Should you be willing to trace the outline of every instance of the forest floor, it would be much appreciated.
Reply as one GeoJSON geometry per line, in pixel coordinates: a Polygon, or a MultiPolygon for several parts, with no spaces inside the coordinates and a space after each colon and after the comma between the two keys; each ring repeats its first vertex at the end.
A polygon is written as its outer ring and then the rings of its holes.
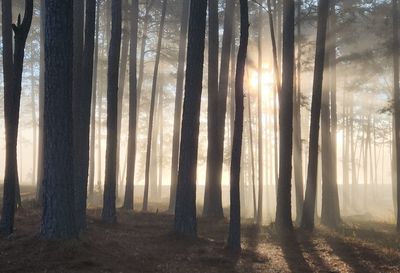
{"type": "Polygon", "coordinates": [[[239,254],[230,253],[224,249],[228,225],[227,219],[219,222],[199,218],[199,239],[186,241],[175,237],[170,233],[173,223],[173,216],[159,213],[129,213],[122,210],[118,211],[118,224],[111,226],[103,224],[100,220],[101,211],[97,209],[88,210],[88,230],[77,240],[66,242],[50,242],[41,240],[39,235],[40,211],[27,205],[18,211],[16,216],[15,233],[12,237],[0,240],[0,272],[172,272],[247,272],[400,272],[400,236],[394,232],[394,225],[356,221],[342,227],[334,232],[318,226],[316,233],[310,234],[297,230],[291,235],[280,236],[272,226],[259,229],[250,223],[243,223],[243,251],[239,254]]]}

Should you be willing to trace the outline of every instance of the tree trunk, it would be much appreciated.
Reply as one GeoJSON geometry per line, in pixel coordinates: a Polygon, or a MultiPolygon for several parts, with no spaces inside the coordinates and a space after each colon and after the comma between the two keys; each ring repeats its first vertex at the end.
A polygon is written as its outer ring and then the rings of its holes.
{"type": "Polygon", "coordinates": [[[139,0],[134,0],[131,5],[130,26],[131,31],[130,35],[129,74],[129,121],[127,165],[127,169],[124,204],[123,207],[129,210],[133,210],[134,206],[134,178],[135,170],[136,148],[137,113],[137,101],[138,97],[137,90],[137,78],[136,74],[137,70],[137,47],[138,25],[139,0]]]}
{"type": "Polygon", "coordinates": [[[121,4],[121,0],[112,0],[112,23],[111,38],[108,59],[108,68],[107,99],[107,138],[106,161],[105,179],[103,203],[102,218],[103,221],[109,223],[116,223],[116,167],[117,145],[117,140],[118,90],[119,67],[121,44],[122,11],[121,4]]]}
{"type": "Polygon", "coordinates": [[[152,90],[151,94],[150,111],[149,123],[147,141],[146,159],[145,174],[145,186],[144,191],[143,206],[142,210],[147,212],[148,208],[148,200],[150,177],[150,172],[151,166],[150,166],[152,143],[153,132],[155,105],[156,95],[159,66],[161,54],[161,50],[165,21],[166,10],[167,4],[167,0],[163,0],[162,11],[159,31],[158,36],[158,41],[156,53],[156,57],[153,75],[152,90]]]}
{"type": "Polygon", "coordinates": [[[292,147],[293,141],[292,137],[293,123],[293,100],[294,60],[294,26],[295,8],[293,0],[284,0],[283,7],[283,47],[282,88],[279,100],[279,120],[280,134],[279,149],[280,153],[279,164],[279,174],[277,196],[276,223],[279,229],[292,229],[291,204],[291,186],[292,164],[292,147]]]}
{"type": "Polygon", "coordinates": [[[190,0],[183,0],[182,3],[180,37],[179,45],[177,79],[176,88],[175,103],[173,133],[172,148],[171,171],[171,182],[170,195],[169,208],[168,210],[171,214],[175,208],[176,195],[177,179],[178,171],[179,149],[180,135],[182,112],[183,89],[185,61],[187,38],[187,31],[189,18],[189,14],[190,0]]]}
{"type": "Polygon", "coordinates": [[[187,55],[185,95],[183,110],[183,114],[181,134],[181,141],[179,161],[179,166],[177,190],[175,211],[174,230],[178,235],[189,236],[197,236],[196,201],[196,184],[197,164],[200,110],[203,73],[205,32],[206,20],[207,0],[196,0],[191,3],[190,11],[188,49],[187,55]]]}
{"type": "Polygon", "coordinates": [[[85,40],[83,50],[83,58],[81,63],[82,67],[82,75],[79,93],[75,90],[75,119],[74,124],[75,140],[74,145],[75,165],[74,169],[75,181],[75,216],[77,228],[81,230],[86,228],[87,189],[88,183],[89,154],[90,124],[91,105],[93,76],[93,64],[95,37],[96,5],[96,0],[86,0],[85,40]]]}
{"type": "Polygon", "coordinates": [[[241,22],[241,30],[239,51],[238,53],[236,70],[235,91],[235,118],[233,140],[231,162],[231,168],[230,199],[231,203],[230,208],[230,220],[228,242],[228,248],[235,250],[240,250],[241,246],[240,241],[241,236],[240,217],[240,193],[239,189],[240,169],[243,130],[244,94],[243,84],[247,50],[249,22],[248,17],[248,0],[240,0],[241,22]]]}
{"type": "Polygon", "coordinates": [[[90,122],[91,126],[90,131],[91,129],[90,136],[90,146],[89,167],[89,200],[93,200],[94,188],[95,166],[95,151],[96,137],[95,139],[96,133],[96,111],[97,81],[97,77],[99,53],[99,28],[100,6],[100,2],[97,2],[96,7],[97,12],[96,16],[95,43],[95,48],[93,69],[93,81],[92,90],[91,113],[91,120],[90,122]]]}
{"type": "Polygon", "coordinates": [[[73,56],[73,3],[69,0],[46,0],[45,19],[45,93],[44,116],[44,150],[43,211],[41,227],[41,231],[44,237],[51,240],[64,239],[69,239],[77,237],[78,231],[75,225],[74,208],[73,165],[73,124],[72,101],[73,56]]]}
{"type": "Polygon", "coordinates": [[[254,220],[256,220],[257,214],[256,196],[255,181],[255,163],[253,145],[253,137],[252,120],[251,109],[250,94],[247,95],[248,107],[248,111],[249,137],[250,151],[251,159],[250,157],[251,163],[251,169],[252,177],[251,182],[252,180],[252,188],[253,210],[253,214],[254,220]]]}
{"type": "Polygon", "coordinates": [[[314,217],[317,188],[318,157],[319,127],[321,112],[321,106],[323,75],[324,70],[325,54],[326,33],[329,9],[329,0],[320,0],[318,10],[318,21],[317,38],[315,59],[313,88],[311,112],[310,141],[307,180],[306,193],[301,222],[301,227],[305,229],[312,230],[314,229],[314,217]]]}
{"type": "Polygon", "coordinates": [[[221,182],[218,178],[219,167],[217,167],[220,155],[218,139],[218,126],[220,125],[218,121],[219,110],[218,99],[219,94],[218,87],[218,82],[219,38],[218,4],[218,0],[209,0],[208,3],[208,39],[209,43],[208,48],[208,107],[207,114],[208,124],[207,128],[208,136],[207,162],[206,171],[205,191],[204,200],[203,215],[207,217],[218,218],[223,218],[223,214],[221,192],[221,182]]]}

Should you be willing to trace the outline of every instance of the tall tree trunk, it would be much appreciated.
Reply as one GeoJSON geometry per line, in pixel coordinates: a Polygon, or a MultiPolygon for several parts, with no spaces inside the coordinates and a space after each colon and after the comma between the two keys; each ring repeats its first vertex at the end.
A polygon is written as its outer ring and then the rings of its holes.
{"type": "MultiPolygon", "coordinates": [[[[397,204],[400,204],[400,177],[399,173],[400,167],[400,98],[399,75],[399,48],[400,44],[399,40],[398,25],[399,21],[398,16],[398,0],[392,0],[393,8],[393,57],[394,61],[393,68],[394,77],[393,75],[394,85],[394,96],[393,94],[394,102],[394,137],[395,135],[394,141],[395,147],[394,154],[396,165],[395,174],[396,172],[396,196],[397,204]]],[[[400,231],[400,211],[398,208],[396,217],[397,221],[397,230],[400,231]]]]}
{"type": "Polygon", "coordinates": [[[174,230],[176,234],[187,236],[197,236],[196,203],[196,185],[197,165],[199,126],[200,110],[202,87],[205,39],[207,0],[196,0],[191,3],[190,11],[188,49],[187,56],[186,73],[185,96],[183,108],[183,114],[181,134],[181,141],[179,161],[179,166],[177,190],[175,211],[174,230]]]}
{"type": "Polygon", "coordinates": [[[174,120],[172,149],[171,170],[171,179],[170,196],[169,207],[168,211],[172,213],[175,208],[176,195],[177,181],[178,169],[179,151],[180,135],[182,112],[183,90],[185,61],[187,38],[187,33],[189,18],[189,14],[190,0],[183,0],[182,6],[180,28],[180,38],[179,42],[178,63],[177,78],[175,100],[174,120]]]}
{"type": "Polygon", "coordinates": [[[122,13],[121,0],[112,0],[112,23],[111,38],[108,59],[108,68],[107,99],[107,142],[105,179],[102,217],[103,221],[109,223],[116,223],[116,167],[117,145],[117,140],[118,90],[119,67],[121,44],[122,13]]]}
{"type": "Polygon", "coordinates": [[[20,16],[16,25],[12,23],[12,2],[7,0],[2,2],[2,19],[3,51],[4,96],[4,110],[6,141],[6,155],[2,213],[0,223],[0,230],[3,235],[9,235],[13,233],[14,219],[16,204],[20,195],[19,188],[17,154],[18,131],[21,93],[22,76],[25,46],[27,37],[31,26],[33,10],[33,0],[25,0],[25,15],[21,24],[20,16]],[[14,52],[13,52],[12,29],[14,32],[14,52]]]}
{"type": "Polygon", "coordinates": [[[127,169],[125,189],[125,195],[123,207],[129,210],[133,210],[134,206],[134,182],[136,151],[137,138],[136,134],[137,128],[137,102],[138,98],[137,85],[137,78],[136,74],[137,70],[137,47],[138,25],[139,0],[134,0],[131,5],[130,26],[131,34],[130,32],[129,77],[129,120],[127,165],[127,169]]]}
{"type": "Polygon", "coordinates": [[[147,212],[148,208],[148,198],[150,178],[150,172],[151,166],[150,166],[152,143],[153,132],[155,105],[156,95],[159,66],[161,54],[161,48],[165,22],[165,18],[167,5],[167,0],[163,0],[162,11],[159,31],[158,36],[158,41],[156,53],[156,57],[153,75],[152,89],[151,98],[150,109],[149,126],[148,131],[147,144],[145,174],[145,186],[144,193],[143,206],[142,210],[147,212]]]}
{"type": "Polygon", "coordinates": [[[73,2],[69,0],[46,0],[45,9],[45,87],[44,122],[44,150],[43,211],[41,227],[41,232],[46,239],[69,239],[74,238],[79,234],[75,224],[74,211],[73,162],[73,123],[72,102],[73,54],[73,2]]]}
{"type": "Polygon", "coordinates": [[[209,37],[208,40],[209,43],[208,48],[208,108],[207,113],[208,125],[207,129],[208,135],[207,161],[203,215],[207,217],[222,218],[223,214],[221,192],[221,180],[218,181],[218,161],[217,157],[219,157],[218,128],[219,124],[218,119],[219,111],[218,98],[219,94],[218,87],[218,82],[219,38],[218,4],[218,0],[208,0],[208,33],[209,37]]]}
{"type": "Polygon", "coordinates": [[[320,0],[318,10],[318,19],[317,38],[315,59],[313,88],[311,112],[310,140],[307,180],[306,193],[301,222],[301,227],[305,229],[312,230],[314,229],[314,218],[316,198],[317,188],[318,156],[319,127],[321,112],[323,75],[325,58],[325,49],[327,25],[329,10],[329,0],[320,0]]]}
{"type": "Polygon", "coordinates": [[[95,33],[96,31],[95,38],[95,48],[93,68],[93,76],[92,95],[90,121],[91,126],[90,130],[90,146],[89,167],[89,200],[93,199],[94,189],[95,166],[95,162],[96,126],[96,109],[97,85],[98,64],[99,54],[99,27],[100,7],[100,3],[101,2],[97,1],[96,6],[96,26],[95,33]]]}
{"type": "Polygon", "coordinates": [[[78,94],[76,89],[75,92],[75,113],[74,130],[75,134],[74,145],[74,160],[75,164],[74,168],[75,182],[75,216],[77,228],[81,230],[86,228],[87,189],[88,183],[89,156],[90,122],[91,106],[93,75],[93,63],[95,38],[96,4],[96,0],[87,0],[86,2],[85,39],[83,51],[82,69],[81,88],[78,94]]]}
{"type": "Polygon", "coordinates": [[[30,70],[31,68],[31,100],[32,122],[32,128],[33,132],[32,133],[33,137],[32,142],[33,155],[32,162],[32,185],[35,186],[37,165],[37,123],[36,108],[35,83],[34,70],[35,72],[34,65],[34,56],[33,58],[34,53],[33,42],[30,49],[31,57],[30,70]]]}
{"type": "Polygon", "coordinates": [[[264,180],[263,173],[263,138],[262,140],[263,133],[262,110],[262,73],[263,75],[262,63],[263,59],[262,58],[262,8],[260,5],[259,11],[259,15],[258,21],[259,19],[258,34],[258,93],[257,106],[258,106],[257,110],[258,118],[257,116],[258,124],[258,186],[259,184],[258,191],[258,205],[257,224],[260,225],[262,224],[263,208],[263,196],[264,192],[263,187],[264,180]]]}
{"type": "Polygon", "coordinates": [[[157,200],[161,200],[162,195],[163,175],[163,122],[163,113],[164,95],[163,86],[161,83],[160,90],[158,106],[158,130],[159,148],[158,146],[159,154],[157,155],[158,161],[158,179],[157,196],[157,200]]]}
{"type": "Polygon", "coordinates": [[[248,0],[240,0],[241,22],[241,30],[239,51],[238,53],[236,70],[235,91],[235,119],[233,139],[231,162],[231,168],[230,199],[231,203],[230,208],[230,220],[228,242],[228,247],[234,250],[238,250],[241,248],[240,239],[240,193],[239,189],[240,169],[243,130],[244,94],[243,84],[247,50],[249,22],[248,17],[248,0]]]}
{"type": "Polygon", "coordinates": [[[250,151],[251,159],[250,157],[251,162],[251,166],[252,180],[251,178],[252,184],[252,190],[253,210],[253,214],[254,220],[256,220],[257,214],[256,196],[255,181],[255,163],[253,145],[253,137],[252,120],[251,109],[250,94],[247,95],[248,107],[248,111],[249,137],[250,151]]]}
{"type": "Polygon", "coordinates": [[[280,153],[279,164],[279,174],[277,196],[276,222],[278,227],[284,229],[292,229],[291,202],[292,149],[293,139],[292,140],[293,120],[293,103],[294,57],[294,28],[295,6],[293,0],[284,0],[283,7],[283,46],[282,89],[279,99],[280,103],[279,108],[279,120],[280,134],[279,149],[280,153]]]}

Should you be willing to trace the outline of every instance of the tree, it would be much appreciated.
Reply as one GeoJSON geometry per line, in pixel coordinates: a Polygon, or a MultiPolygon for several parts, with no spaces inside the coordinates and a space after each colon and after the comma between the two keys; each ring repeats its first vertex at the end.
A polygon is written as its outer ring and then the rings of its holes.
{"type": "Polygon", "coordinates": [[[156,57],[153,75],[152,90],[151,94],[150,111],[149,124],[147,140],[146,162],[145,179],[145,185],[143,203],[143,211],[147,211],[148,207],[148,196],[150,180],[150,165],[152,145],[153,129],[154,121],[155,103],[156,97],[157,83],[159,66],[161,54],[162,39],[164,30],[166,10],[167,6],[167,0],[163,0],[162,12],[161,17],[160,26],[158,36],[158,40],[156,57]]]}
{"type": "Polygon", "coordinates": [[[180,28],[179,48],[178,57],[178,63],[177,78],[175,100],[174,120],[172,149],[171,170],[171,181],[170,196],[169,207],[168,211],[173,212],[175,208],[177,181],[178,170],[179,150],[180,135],[182,112],[183,90],[183,86],[185,74],[184,67],[185,69],[185,61],[187,38],[189,15],[190,0],[183,0],[182,6],[180,28]]]}
{"type": "Polygon", "coordinates": [[[311,115],[309,154],[306,193],[301,222],[301,227],[308,230],[314,230],[314,218],[317,183],[318,154],[319,127],[321,112],[322,88],[325,57],[325,51],[326,35],[329,7],[329,0],[319,0],[318,17],[317,38],[314,71],[313,91],[312,96],[311,115]]]}
{"type": "Polygon", "coordinates": [[[81,63],[82,78],[76,78],[76,80],[81,80],[80,86],[80,90],[74,90],[74,97],[75,105],[74,114],[75,112],[74,129],[75,134],[74,143],[74,164],[75,208],[75,216],[77,228],[80,230],[86,228],[87,187],[88,183],[89,153],[90,123],[93,74],[93,63],[95,38],[96,4],[96,0],[86,0],[85,36],[82,56],[83,58],[81,63]]]}
{"type": "Polygon", "coordinates": [[[243,82],[246,59],[248,40],[248,31],[249,27],[248,12],[248,0],[240,0],[241,28],[240,42],[236,68],[235,93],[235,120],[233,137],[231,167],[231,181],[230,198],[231,202],[230,211],[230,221],[229,230],[228,247],[236,250],[241,248],[240,241],[240,193],[239,188],[241,155],[243,128],[244,97],[243,82]]]}
{"type": "Polygon", "coordinates": [[[282,88],[279,100],[279,117],[280,135],[279,148],[280,152],[279,163],[279,173],[277,197],[276,223],[279,228],[288,229],[292,229],[291,204],[291,192],[292,158],[292,147],[293,141],[292,137],[293,125],[293,96],[294,62],[294,26],[295,8],[293,0],[284,0],[283,5],[283,55],[282,78],[282,88]]]}
{"type": "Polygon", "coordinates": [[[175,213],[174,226],[175,233],[179,235],[190,236],[197,236],[196,203],[196,184],[197,162],[198,147],[199,121],[202,87],[204,54],[205,30],[206,20],[207,0],[198,0],[191,2],[190,11],[188,49],[187,55],[186,74],[185,96],[183,108],[183,114],[181,134],[181,141],[179,161],[179,166],[177,190],[175,213]]]}
{"type": "MultiPolygon", "coordinates": [[[[395,171],[396,169],[396,194],[397,204],[400,204],[400,177],[399,173],[400,167],[400,112],[400,98],[399,75],[399,48],[400,44],[399,40],[398,25],[399,21],[398,16],[398,0],[392,0],[393,12],[393,73],[394,87],[393,91],[394,105],[394,142],[395,148],[394,155],[396,159],[395,162],[396,166],[395,171]]],[[[397,221],[397,230],[400,231],[400,211],[398,208],[396,217],[397,221]]]]}
{"type": "Polygon", "coordinates": [[[45,5],[45,86],[44,123],[44,148],[43,211],[41,228],[42,235],[47,239],[69,239],[77,236],[77,230],[75,225],[74,212],[73,162],[72,99],[73,53],[73,3],[69,0],[46,0],[45,5]]]}
{"type": "Polygon", "coordinates": [[[207,113],[208,125],[208,138],[207,161],[206,176],[204,202],[203,213],[204,216],[216,218],[223,218],[221,183],[221,178],[219,178],[218,172],[223,170],[218,170],[218,161],[217,157],[221,155],[218,149],[218,126],[221,126],[218,122],[219,109],[218,100],[219,91],[218,88],[218,80],[219,40],[218,0],[208,0],[208,15],[209,27],[208,31],[209,35],[208,56],[208,109],[207,113]]]}
{"type": "Polygon", "coordinates": [[[33,10],[33,0],[25,0],[25,13],[22,22],[19,14],[17,24],[11,24],[12,18],[12,2],[7,0],[2,2],[3,56],[4,86],[4,109],[6,140],[6,156],[3,201],[2,216],[0,222],[0,231],[5,235],[10,235],[13,231],[14,219],[16,204],[16,195],[19,195],[18,186],[17,142],[18,136],[19,115],[20,105],[22,76],[25,46],[27,37],[31,26],[33,10]],[[13,51],[12,30],[14,31],[14,49],[13,51]]]}
{"type": "Polygon", "coordinates": [[[121,44],[121,36],[122,14],[121,0],[112,0],[112,23],[111,38],[108,57],[107,108],[107,137],[106,160],[105,180],[103,200],[102,218],[104,222],[111,223],[116,223],[116,167],[117,145],[117,111],[119,67],[121,44]]]}
{"type": "Polygon", "coordinates": [[[131,5],[130,24],[131,34],[130,32],[129,73],[129,121],[128,144],[127,172],[126,179],[126,183],[124,203],[123,207],[129,210],[133,210],[134,200],[134,176],[135,170],[136,148],[136,139],[137,117],[137,78],[136,74],[137,70],[137,46],[138,24],[139,2],[138,0],[134,0],[131,5]]]}

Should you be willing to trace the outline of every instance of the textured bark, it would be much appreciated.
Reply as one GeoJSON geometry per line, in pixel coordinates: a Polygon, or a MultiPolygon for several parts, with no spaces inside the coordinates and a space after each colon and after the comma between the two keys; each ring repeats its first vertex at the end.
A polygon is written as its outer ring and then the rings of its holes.
{"type": "Polygon", "coordinates": [[[189,18],[189,14],[190,0],[183,0],[182,6],[180,28],[180,36],[179,45],[178,60],[177,81],[176,86],[175,105],[174,116],[173,139],[172,148],[171,171],[171,181],[170,196],[169,207],[168,211],[173,212],[175,208],[176,195],[177,181],[178,169],[179,151],[180,135],[182,112],[183,90],[183,86],[185,74],[184,67],[185,69],[185,61],[187,38],[187,33],[189,18]]]}
{"type": "Polygon", "coordinates": [[[231,174],[230,197],[231,204],[230,209],[230,222],[229,229],[228,246],[230,249],[237,250],[241,248],[240,240],[241,236],[240,217],[240,193],[239,189],[240,167],[242,143],[243,129],[244,96],[243,83],[249,33],[248,32],[249,27],[248,12],[248,0],[240,0],[241,22],[241,30],[239,50],[237,59],[235,89],[235,117],[231,163],[231,174]]]}
{"type": "Polygon", "coordinates": [[[199,125],[200,110],[202,87],[205,39],[206,12],[207,8],[207,0],[196,0],[191,3],[190,11],[188,49],[187,55],[186,74],[185,96],[183,108],[183,114],[181,134],[181,140],[177,191],[175,211],[174,230],[176,234],[186,236],[197,236],[196,201],[196,183],[197,165],[199,125]]]}
{"type": "Polygon", "coordinates": [[[11,24],[12,20],[12,5],[11,1],[2,1],[3,52],[4,93],[4,110],[6,141],[6,156],[2,213],[0,223],[0,231],[5,235],[9,235],[13,233],[14,219],[16,204],[20,199],[17,156],[17,145],[21,92],[22,76],[25,46],[27,37],[31,26],[33,9],[33,0],[25,0],[25,13],[22,22],[19,14],[17,24],[11,24]],[[13,53],[12,30],[14,31],[14,51],[13,53]]]}
{"type": "Polygon", "coordinates": [[[137,78],[136,74],[137,70],[137,47],[138,25],[139,0],[134,0],[131,5],[130,24],[131,34],[130,32],[129,77],[129,121],[128,144],[127,171],[124,203],[123,207],[129,210],[133,210],[134,202],[134,178],[135,170],[136,148],[137,111],[137,78]]]}
{"type": "Polygon", "coordinates": [[[291,202],[291,187],[292,165],[292,147],[293,141],[292,137],[293,119],[293,104],[294,56],[294,28],[295,6],[293,0],[284,0],[283,5],[283,47],[282,88],[279,100],[279,120],[280,134],[279,149],[280,153],[279,164],[279,172],[277,196],[276,223],[279,229],[292,229],[291,202]]]}
{"type": "Polygon", "coordinates": [[[156,53],[156,57],[153,75],[152,90],[151,94],[150,111],[149,123],[147,141],[146,161],[145,172],[145,185],[144,192],[143,205],[142,210],[147,212],[148,206],[148,197],[149,193],[150,173],[151,165],[150,163],[151,159],[151,155],[153,131],[154,119],[155,105],[157,85],[159,66],[161,55],[161,50],[165,21],[166,10],[167,4],[167,0],[163,0],[162,12],[161,17],[160,26],[158,36],[158,41],[156,53]]]}
{"type": "Polygon", "coordinates": [[[70,239],[77,236],[77,230],[75,225],[74,212],[73,162],[73,141],[72,94],[73,58],[73,3],[69,0],[46,0],[45,23],[45,93],[44,116],[44,149],[43,211],[41,227],[43,236],[47,239],[70,239]]]}
{"type": "Polygon", "coordinates": [[[219,72],[218,68],[219,52],[219,32],[218,9],[218,0],[209,0],[208,3],[208,59],[208,97],[207,124],[208,144],[207,155],[206,176],[204,202],[203,215],[207,217],[222,218],[223,216],[220,181],[218,181],[217,159],[218,153],[218,115],[219,108],[218,101],[218,78],[219,72]]]}
{"type": "Polygon", "coordinates": [[[119,67],[121,44],[122,13],[121,0],[112,0],[112,23],[111,38],[108,57],[107,108],[107,137],[106,160],[105,180],[104,191],[102,217],[102,221],[109,223],[115,223],[117,219],[116,218],[116,167],[117,145],[117,119],[118,89],[119,67]]]}
{"type": "Polygon", "coordinates": [[[306,193],[301,222],[302,229],[314,230],[314,220],[315,206],[317,187],[318,154],[319,127],[321,110],[322,87],[325,56],[325,50],[326,34],[329,6],[329,0],[320,0],[318,10],[318,18],[317,39],[315,59],[313,89],[311,111],[310,140],[307,180],[306,193]]]}
{"type": "Polygon", "coordinates": [[[85,38],[82,59],[82,78],[76,80],[81,80],[79,94],[76,89],[74,94],[75,106],[75,111],[74,130],[75,134],[74,143],[74,175],[75,197],[75,216],[77,228],[81,230],[86,228],[87,189],[88,183],[89,157],[89,151],[91,103],[92,95],[94,51],[95,39],[96,5],[96,0],[86,0],[85,38]]]}

